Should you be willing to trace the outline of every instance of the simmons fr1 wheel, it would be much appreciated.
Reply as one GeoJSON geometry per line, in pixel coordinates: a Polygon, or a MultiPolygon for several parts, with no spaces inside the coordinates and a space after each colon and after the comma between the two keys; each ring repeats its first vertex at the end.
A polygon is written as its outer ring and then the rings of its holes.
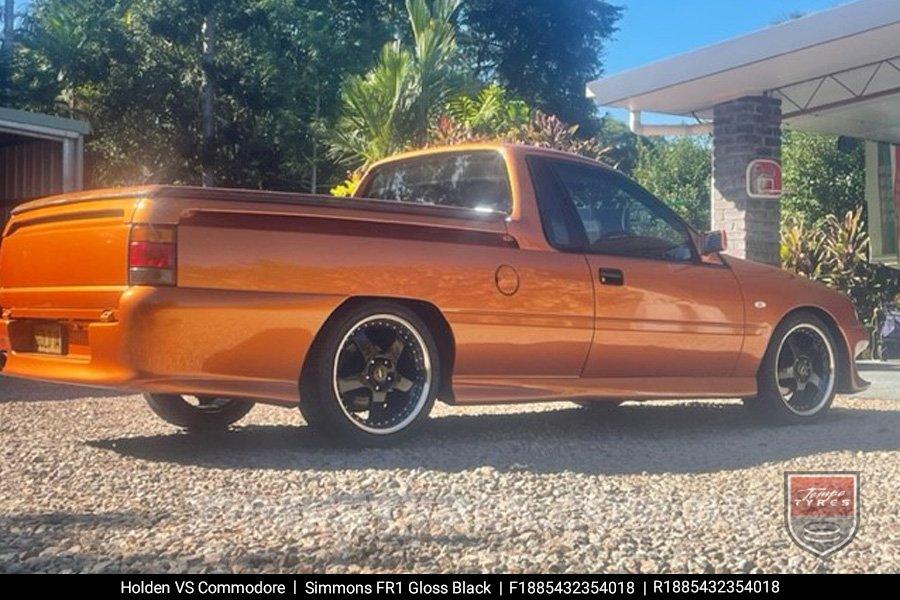
{"type": "Polygon", "coordinates": [[[835,395],[837,378],[837,354],[835,342],[827,326],[815,315],[804,313],[797,313],[784,320],[775,330],[757,376],[758,397],[744,400],[745,405],[756,415],[771,422],[789,424],[811,422],[821,417],[831,405],[835,395]]]}
{"type": "Polygon", "coordinates": [[[434,341],[424,322],[412,311],[401,305],[389,302],[372,302],[342,314],[326,326],[311,353],[310,359],[301,378],[301,411],[309,426],[337,435],[345,441],[359,445],[386,445],[413,433],[424,424],[434,403],[440,379],[438,355],[434,341]]]}
{"type": "Polygon", "coordinates": [[[253,401],[205,396],[196,396],[173,394],[144,394],[144,398],[153,412],[168,423],[191,430],[211,430],[224,429],[244,417],[252,408],[253,401]]]}

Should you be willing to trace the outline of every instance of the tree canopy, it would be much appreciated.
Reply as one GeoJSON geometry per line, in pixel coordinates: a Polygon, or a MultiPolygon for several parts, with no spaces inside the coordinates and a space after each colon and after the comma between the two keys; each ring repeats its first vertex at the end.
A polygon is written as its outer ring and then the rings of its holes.
{"type": "MultiPolygon", "coordinates": [[[[447,27],[430,33],[410,22],[405,0],[34,0],[21,16],[12,65],[0,59],[0,78],[9,77],[16,107],[90,120],[95,133],[86,142],[89,185],[165,182],[323,191],[346,175],[347,165],[326,152],[337,134],[353,141],[347,123],[355,118],[348,108],[348,90],[366,91],[366,82],[386,60],[410,71],[401,84],[417,90],[417,100],[396,106],[405,122],[394,133],[406,143],[424,141],[422,122],[432,120],[453,96],[476,94],[490,84],[500,85],[533,109],[557,115],[564,121],[581,124],[580,137],[597,131],[594,109],[583,96],[584,82],[600,72],[603,43],[614,29],[619,10],[596,0],[535,0],[524,3],[507,0],[416,0],[418,15],[435,14],[452,4],[447,27]],[[450,32],[455,49],[442,55],[450,32]]],[[[391,104],[369,95],[363,108],[374,115],[391,104]]],[[[403,146],[395,140],[373,155],[403,146]]]]}
{"type": "Polygon", "coordinates": [[[809,226],[821,220],[830,213],[840,218],[860,206],[865,206],[865,169],[864,144],[856,142],[843,149],[839,148],[837,136],[795,131],[786,131],[783,137],[782,151],[783,183],[784,193],[781,200],[783,218],[804,220],[809,226]]]}
{"type": "Polygon", "coordinates": [[[94,185],[151,182],[199,183],[204,165],[213,165],[217,184],[278,189],[321,189],[344,172],[325,157],[324,132],[340,110],[340,88],[346,77],[363,72],[370,66],[378,48],[392,36],[391,23],[374,18],[372,9],[384,4],[385,14],[393,14],[392,2],[362,0],[35,0],[24,21],[17,63],[17,84],[26,108],[90,120],[95,131],[86,144],[94,185]],[[205,78],[209,77],[213,94],[214,139],[205,145],[200,97],[205,78]],[[204,36],[210,23],[215,35],[208,67],[204,65],[204,36]]]}
{"type": "Polygon", "coordinates": [[[570,123],[577,124],[587,133],[595,133],[600,125],[592,101],[585,97],[585,83],[602,75],[603,50],[607,41],[615,32],[621,9],[601,0],[467,0],[461,15],[463,27],[460,39],[461,47],[477,76],[485,80],[495,80],[532,106],[570,123]]]}

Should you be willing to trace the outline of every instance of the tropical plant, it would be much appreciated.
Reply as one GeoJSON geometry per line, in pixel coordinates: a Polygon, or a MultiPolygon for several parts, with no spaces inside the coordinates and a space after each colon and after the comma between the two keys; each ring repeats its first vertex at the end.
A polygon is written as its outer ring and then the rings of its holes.
{"type": "Polygon", "coordinates": [[[581,155],[597,160],[606,156],[610,150],[610,146],[604,146],[595,139],[590,137],[585,138],[578,135],[580,126],[565,123],[555,115],[546,114],[540,111],[536,111],[529,123],[518,132],[517,137],[514,141],[540,147],[554,149],[581,155]]]}
{"type": "Polygon", "coordinates": [[[874,309],[886,298],[898,292],[896,282],[868,260],[869,248],[869,237],[865,230],[862,208],[858,207],[840,219],[834,215],[828,215],[815,226],[806,225],[802,220],[792,220],[782,229],[781,246],[781,255],[783,267],[810,279],[818,281],[844,293],[851,299],[862,322],[871,326],[874,309]]]}
{"type": "Polygon", "coordinates": [[[869,236],[865,230],[861,206],[853,211],[847,212],[843,219],[839,219],[834,215],[827,215],[816,235],[821,237],[822,261],[823,265],[822,280],[837,289],[852,290],[857,288],[866,281],[869,273],[868,253],[869,249],[869,236]]]}
{"type": "Polygon", "coordinates": [[[337,197],[349,197],[353,196],[361,181],[363,173],[358,169],[348,174],[347,178],[343,181],[330,189],[330,195],[337,197]]]}
{"type": "Polygon", "coordinates": [[[518,128],[528,123],[532,115],[532,109],[520,98],[512,98],[504,88],[496,84],[489,84],[474,94],[461,94],[449,101],[444,110],[444,116],[459,127],[468,131],[475,135],[498,135],[518,128]]]}
{"type": "Polygon", "coordinates": [[[817,230],[808,226],[801,220],[790,219],[782,226],[780,250],[780,257],[783,268],[803,275],[811,279],[819,279],[823,257],[822,245],[823,239],[817,230]]]}
{"type": "Polygon", "coordinates": [[[385,44],[375,68],[365,75],[350,78],[343,89],[342,110],[332,142],[331,152],[333,156],[353,166],[367,165],[411,145],[424,143],[429,124],[452,94],[462,87],[457,60],[455,27],[453,17],[462,0],[433,0],[430,5],[424,0],[405,0],[413,38],[412,50],[407,49],[399,40],[385,44]]]}
{"type": "Polygon", "coordinates": [[[527,120],[522,121],[518,115],[515,120],[499,120],[500,126],[495,129],[488,127],[474,127],[462,122],[458,122],[446,115],[441,118],[432,132],[429,145],[434,146],[476,142],[499,142],[523,144],[569,152],[612,164],[610,156],[611,146],[604,145],[594,138],[583,138],[578,135],[579,126],[564,123],[557,116],[544,114],[540,111],[533,111],[527,120]]]}

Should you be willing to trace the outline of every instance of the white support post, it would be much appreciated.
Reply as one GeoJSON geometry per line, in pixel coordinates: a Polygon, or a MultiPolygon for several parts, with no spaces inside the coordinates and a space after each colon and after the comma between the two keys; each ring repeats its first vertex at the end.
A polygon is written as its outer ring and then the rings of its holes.
{"type": "Polygon", "coordinates": [[[80,189],[79,183],[78,164],[78,146],[77,139],[67,138],[62,141],[62,191],[65,192],[75,191],[80,189]]]}

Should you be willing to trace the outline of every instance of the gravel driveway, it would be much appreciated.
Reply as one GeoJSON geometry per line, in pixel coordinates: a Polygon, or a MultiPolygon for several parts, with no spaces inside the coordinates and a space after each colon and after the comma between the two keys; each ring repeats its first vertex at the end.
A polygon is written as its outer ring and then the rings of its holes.
{"type": "Polygon", "coordinates": [[[258,406],[238,429],[212,437],[188,436],[157,420],[138,397],[0,378],[0,571],[64,571],[624,571],[791,572],[900,571],[900,402],[839,398],[827,421],[811,427],[762,428],[750,422],[737,403],[688,403],[624,406],[608,417],[566,404],[458,409],[439,406],[427,435],[396,449],[348,451],[308,433],[297,411],[258,406]],[[792,544],[783,525],[783,472],[787,470],[860,470],[862,523],[856,540],[829,560],[821,561],[792,544]]]}

